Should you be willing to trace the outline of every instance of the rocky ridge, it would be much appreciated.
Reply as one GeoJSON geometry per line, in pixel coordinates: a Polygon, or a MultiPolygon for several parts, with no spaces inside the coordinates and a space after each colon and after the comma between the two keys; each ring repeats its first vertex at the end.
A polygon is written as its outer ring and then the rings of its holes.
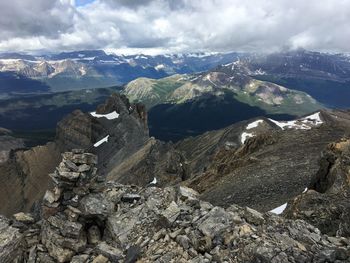
{"type": "Polygon", "coordinates": [[[323,262],[350,262],[350,240],[343,237],[329,237],[323,234],[316,228],[302,220],[290,220],[267,213],[263,214],[249,208],[232,205],[225,209],[200,200],[197,192],[189,188],[181,186],[177,187],[158,188],[153,186],[143,188],[131,185],[122,185],[112,181],[104,182],[96,169],[97,159],[95,155],[78,150],[62,154],[63,160],[51,176],[54,187],[46,192],[40,213],[28,214],[21,213],[15,214],[12,220],[0,218],[1,234],[0,261],[5,263],[10,262],[179,262],[323,262]]]}

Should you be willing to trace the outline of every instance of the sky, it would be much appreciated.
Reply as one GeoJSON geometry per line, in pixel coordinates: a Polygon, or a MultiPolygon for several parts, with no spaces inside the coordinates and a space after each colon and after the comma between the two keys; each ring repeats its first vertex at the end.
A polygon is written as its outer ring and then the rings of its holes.
{"type": "Polygon", "coordinates": [[[103,49],[111,52],[128,54],[137,53],[151,54],[162,53],[247,51],[248,52],[270,52],[288,49],[304,48],[309,50],[333,52],[350,52],[350,0],[243,0],[79,0],[0,0],[0,52],[54,52],[93,49],[103,49]]]}

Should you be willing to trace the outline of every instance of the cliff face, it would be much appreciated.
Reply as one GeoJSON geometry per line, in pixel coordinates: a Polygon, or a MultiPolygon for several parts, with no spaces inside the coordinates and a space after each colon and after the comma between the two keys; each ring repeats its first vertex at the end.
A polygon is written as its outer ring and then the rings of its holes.
{"type": "Polygon", "coordinates": [[[29,211],[35,201],[40,199],[48,186],[49,180],[48,173],[52,172],[60,161],[60,152],[54,143],[46,144],[48,145],[35,147],[29,150],[22,150],[14,152],[8,161],[0,165],[0,185],[1,189],[0,193],[1,207],[1,214],[10,215],[19,211],[29,211]]]}
{"type": "Polygon", "coordinates": [[[19,213],[14,215],[13,221],[0,217],[0,261],[5,263],[10,262],[140,262],[270,262],[278,263],[295,262],[330,262],[345,263],[350,261],[350,240],[343,237],[329,237],[320,233],[318,229],[302,220],[290,220],[268,213],[264,214],[249,208],[232,205],[225,209],[200,200],[197,192],[189,188],[181,186],[164,188],[123,185],[113,182],[104,182],[97,169],[97,156],[78,150],[62,154],[63,159],[54,173],[50,174],[54,186],[45,193],[40,213],[34,214],[19,213]]]}
{"type": "Polygon", "coordinates": [[[350,193],[350,140],[343,140],[336,143],[331,143],[323,153],[323,156],[320,162],[320,168],[311,185],[309,190],[293,199],[285,213],[286,217],[294,219],[303,219],[318,227],[324,234],[344,236],[350,237],[350,205],[349,201],[350,193]]]}

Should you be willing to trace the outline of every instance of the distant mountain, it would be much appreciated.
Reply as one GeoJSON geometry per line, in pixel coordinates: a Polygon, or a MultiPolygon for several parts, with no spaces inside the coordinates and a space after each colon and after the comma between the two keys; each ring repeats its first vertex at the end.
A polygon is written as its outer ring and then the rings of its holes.
{"type": "Polygon", "coordinates": [[[224,66],[224,67],[233,69],[238,72],[251,75],[258,79],[270,81],[288,88],[306,92],[307,93],[322,103],[333,108],[350,108],[350,76],[350,56],[343,54],[331,54],[301,50],[288,52],[276,53],[265,55],[253,55],[224,66]]]}
{"type": "MultiPolygon", "coordinates": [[[[64,53],[36,56],[26,55],[14,53],[6,53],[0,54],[0,72],[7,74],[12,74],[14,78],[27,78],[42,82],[49,86],[51,91],[55,92],[60,91],[111,86],[129,82],[134,79],[139,77],[162,78],[177,73],[190,73],[207,70],[221,64],[237,60],[239,54],[235,53],[221,54],[208,54],[204,53],[148,56],[150,55],[130,55],[126,56],[122,55],[107,54],[101,50],[89,50],[85,51],[65,52],[64,53]]],[[[11,85],[9,84],[4,87],[13,92],[23,91],[34,92],[26,84],[20,85],[11,85]]]]}
{"type": "Polygon", "coordinates": [[[139,101],[146,104],[149,109],[149,121],[151,134],[162,140],[177,140],[190,135],[196,135],[211,130],[222,128],[232,123],[259,116],[267,116],[279,119],[288,119],[306,114],[324,107],[306,93],[289,89],[273,83],[259,80],[237,71],[230,67],[224,66],[204,73],[181,75],[176,75],[159,80],[143,78],[137,79],[127,84],[123,91],[132,101],[139,101]]]}

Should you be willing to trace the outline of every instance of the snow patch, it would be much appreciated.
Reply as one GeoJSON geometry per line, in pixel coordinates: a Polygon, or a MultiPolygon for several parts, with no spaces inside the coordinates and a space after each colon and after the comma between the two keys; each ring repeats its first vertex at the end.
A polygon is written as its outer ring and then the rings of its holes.
{"type": "Polygon", "coordinates": [[[258,120],[254,122],[253,122],[248,125],[246,129],[248,130],[254,128],[258,127],[259,124],[264,122],[262,121],[264,120],[258,120]]]}
{"type": "Polygon", "coordinates": [[[253,135],[255,134],[243,132],[241,136],[241,143],[244,144],[247,139],[255,136],[253,135]]]}
{"type": "Polygon", "coordinates": [[[106,142],[108,142],[108,139],[110,135],[108,135],[102,139],[94,144],[94,147],[97,147],[106,142]]]}
{"type": "Polygon", "coordinates": [[[305,123],[312,122],[316,125],[324,124],[323,123],[323,121],[321,119],[320,112],[316,112],[318,113],[315,113],[309,116],[303,118],[302,121],[303,122],[305,123]]]}
{"type": "Polygon", "coordinates": [[[283,212],[286,208],[287,207],[287,203],[286,203],[282,205],[270,211],[270,212],[278,215],[283,213],[283,212]]]}
{"type": "Polygon", "coordinates": [[[153,185],[157,184],[157,179],[155,176],[154,179],[148,184],[153,185]]]}
{"type": "Polygon", "coordinates": [[[318,112],[311,115],[298,120],[288,121],[281,122],[273,120],[274,119],[268,119],[271,121],[281,128],[283,130],[286,128],[291,129],[295,129],[310,130],[312,127],[321,125],[324,122],[321,120],[320,113],[321,112],[318,112]]]}
{"type": "Polygon", "coordinates": [[[157,64],[159,65],[155,66],[155,69],[158,71],[165,68],[165,65],[163,64],[157,64]]]}
{"type": "Polygon", "coordinates": [[[98,114],[95,112],[91,112],[91,114],[90,112],[91,116],[98,118],[100,118],[104,117],[108,119],[108,120],[112,120],[118,118],[119,116],[119,114],[115,111],[112,112],[108,114],[98,114]]]}
{"type": "MultiPolygon", "coordinates": [[[[241,143],[244,144],[247,139],[250,138],[254,137],[255,135],[256,134],[252,133],[243,132],[241,135],[241,143]]],[[[264,120],[259,120],[255,121],[247,125],[246,130],[248,130],[258,127],[259,124],[264,122],[262,121],[264,120]]]]}

